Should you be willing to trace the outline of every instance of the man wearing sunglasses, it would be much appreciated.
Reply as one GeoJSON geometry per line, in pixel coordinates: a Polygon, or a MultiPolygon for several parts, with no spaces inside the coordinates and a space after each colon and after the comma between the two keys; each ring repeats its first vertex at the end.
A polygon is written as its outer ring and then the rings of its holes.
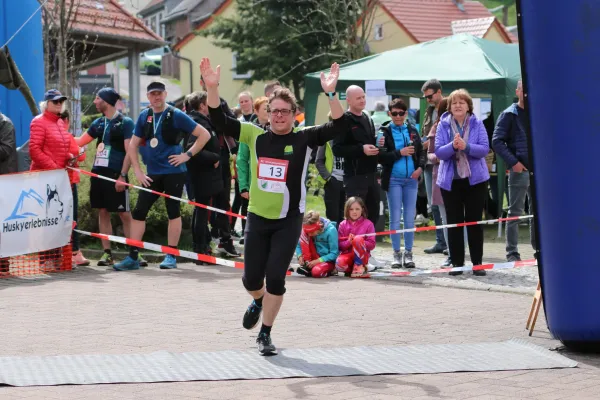
{"type": "MultiPolygon", "coordinates": [[[[434,124],[441,115],[438,115],[437,106],[443,98],[442,91],[442,84],[436,79],[429,79],[422,87],[423,98],[427,101],[428,105],[422,127],[421,131],[421,135],[423,142],[424,151],[426,152],[430,144],[428,140],[428,136],[434,124]]],[[[425,167],[424,176],[428,204],[431,205],[431,211],[436,225],[442,225],[441,215],[437,205],[432,205],[433,165],[432,161],[427,160],[425,167]]],[[[448,248],[442,230],[436,230],[436,243],[431,247],[424,249],[424,252],[428,254],[442,253],[448,248]]]]}

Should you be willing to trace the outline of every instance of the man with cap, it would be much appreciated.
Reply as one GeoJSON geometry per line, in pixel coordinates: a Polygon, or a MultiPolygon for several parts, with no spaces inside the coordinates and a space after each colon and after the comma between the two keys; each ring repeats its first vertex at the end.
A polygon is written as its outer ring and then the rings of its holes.
{"type": "MultiPolygon", "coordinates": [[[[181,198],[186,180],[186,163],[201,150],[211,137],[210,133],[180,110],[166,104],[167,93],[164,82],[157,80],[151,82],[147,87],[147,97],[151,106],[141,112],[136,124],[134,134],[128,147],[127,151],[137,179],[142,185],[154,191],[181,198]],[[192,135],[196,137],[194,144],[184,153],[181,143],[186,135],[192,135]],[[142,171],[138,156],[139,146],[145,147],[142,157],[147,169],[147,175],[142,171]]],[[[140,191],[137,203],[132,215],[131,239],[141,241],[145,230],[145,220],[150,209],[159,196],[151,192],[140,191]]],[[[168,228],[168,247],[177,248],[181,232],[180,204],[177,200],[165,199],[169,221],[168,228]]],[[[113,266],[114,270],[121,271],[139,269],[139,254],[137,248],[131,248],[129,256],[121,262],[113,266]]],[[[160,266],[161,270],[176,268],[176,258],[168,253],[160,266]]]]}
{"type": "MultiPolygon", "coordinates": [[[[127,176],[131,163],[126,154],[128,146],[134,130],[134,123],[132,119],[124,116],[116,109],[116,103],[122,97],[112,88],[104,88],[99,90],[94,101],[97,110],[101,112],[103,116],[94,120],[87,131],[80,137],[76,139],[79,146],[82,147],[97,139],[95,160],[91,172],[127,183],[127,176]]],[[[102,234],[113,235],[110,213],[117,212],[123,224],[125,236],[130,237],[131,218],[128,189],[125,185],[117,184],[98,178],[92,178],[90,189],[90,204],[92,208],[99,210],[99,229],[102,234]]],[[[102,240],[104,252],[98,264],[100,266],[112,266],[114,263],[109,240],[102,240]]],[[[144,260],[143,265],[148,265],[144,260]]]]}

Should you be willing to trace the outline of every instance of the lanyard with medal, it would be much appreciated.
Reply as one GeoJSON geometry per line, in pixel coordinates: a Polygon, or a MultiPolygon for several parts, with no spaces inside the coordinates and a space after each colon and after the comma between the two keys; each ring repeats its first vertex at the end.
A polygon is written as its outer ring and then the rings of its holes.
{"type": "Polygon", "coordinates": [[[158,144],[158,140],[156,137],[156,128],[157,124],[160,128],[160,124],[163,116],[166,111],[166,108],[161,114],[160,118],[158,120],[158,125],[156,122],[155,114],[152,119],[153,123],[153,137],[150,141],[150,145],[152,148],[156,148],[158,144]]]}
{"type": "Polygon", "coordinates": [[[117,111],[109,121],[105,116],[104,118],[104,129],[102,138],[102,142],[98,144],[97,148],[96,157],[94,164],[94,166],[101,167],[108,167],[110,154],[111,150],[111,146],[105,146],[106,136],[107,129],[108,131],[110,127],[110,122],[116,117],[118,112],[117,111]]]}
{"type": "Polygon", "coordinates": [[[103,152],[105,148],[105,143],[104,145],[107,128],[109,127],[111,121],[117,116],[118,112],[117,110],[113,116],[109,121],[105,116],[104,119],[104,129],[102,138],[102,142],[97,146],[97,151],[99,152],[103,152]]]}
{"type": "Polygon", "coordinates": [[[97,152],[103,152],[105,148],[105,138],[107,129],[109,126],[109,122],[105,116],[104,118],[104,130],[102,138],[102,142],[98,144],[97,148],[97,152]]]}

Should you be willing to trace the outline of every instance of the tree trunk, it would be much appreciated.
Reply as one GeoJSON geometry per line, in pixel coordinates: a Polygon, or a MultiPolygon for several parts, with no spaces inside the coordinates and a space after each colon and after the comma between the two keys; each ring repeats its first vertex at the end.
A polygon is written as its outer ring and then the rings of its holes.
{"type": "Polygon", "coordinates": [[[301,103],[303,102],[303,99],[301,95],[301,91],[300,87],[301,85],[299,81],[293,80],[292,83],[294,94],[298,102],[301,103]]]}
{"type": "Polygon", "coordinates": [[[505,5],[502,10],[503,15],[502,16],[502,22],[504,26],[508,26],[509,9],[509,5],[505,5]]]}

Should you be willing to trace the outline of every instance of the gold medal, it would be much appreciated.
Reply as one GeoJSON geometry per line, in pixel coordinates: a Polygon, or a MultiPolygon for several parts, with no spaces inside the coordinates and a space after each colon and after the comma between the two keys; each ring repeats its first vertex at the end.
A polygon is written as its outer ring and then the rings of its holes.
{"type": "Polygon", "coordinates": [[[99,143],[101,144],[98,144],[97,148],[97,152],[103,152],[105,148],[105,147],[104,143],[99,143]]]}
{"type": "Polygon", "coordinates": [[[156,148],[158,145],[158,139],[156,138],[152,138],[150,142],[150,145],[152,148],[156,148]]]}

